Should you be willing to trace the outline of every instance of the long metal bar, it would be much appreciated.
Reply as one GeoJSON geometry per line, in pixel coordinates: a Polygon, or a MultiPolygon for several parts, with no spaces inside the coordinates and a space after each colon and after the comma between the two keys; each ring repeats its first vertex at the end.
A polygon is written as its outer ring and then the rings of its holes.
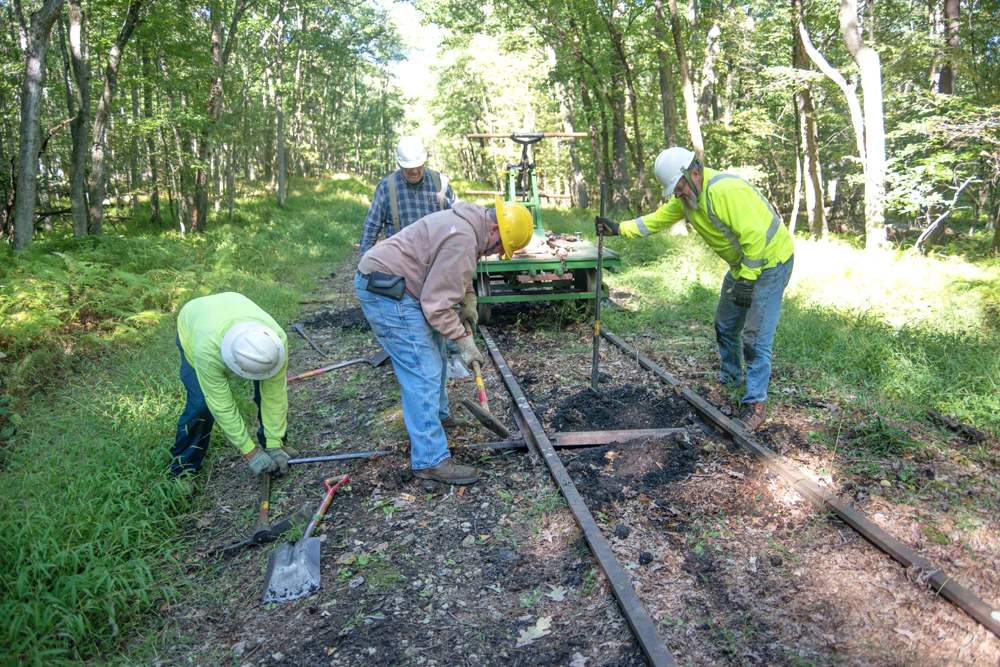
{"type": "Polygon", "coordinates": [[[386,456],[391,454],[391,451],[375,451],[373,452],[361,452],[348,454],[313,457],[292,459],[288,461],[288,465],[296,464],[300,464],[326,462],[369,458],[375,456],[386,456]]]}
{"type": "MultiPolygon", "coordinates": [[[[599,354],[602,289],[602,265],[604,237],[602,224],[598,230],[598,245],[595,300],[595,325],[593,337],[593,349],[591,383],[591,390],[598,393],[599,373],[599,354]]],[[[605,212],[605,183],[602,179],[600,183],[600,215],[603,219],[605,212]]]]}
{"type": "Polygon", "coordinates": [[[833,512],[868,541],[907,568],[915,565],[927,575],[926,582],[935,591],[963,610],[1000,638],[1000,610],[995,609],[940,569],[879,527],[858,511],[842,502],[838,497],[819,486],[786,459],[752,439],[740,423],[730,419],[701,397],[682,386],[676,378],[643,355],[637,349],[605,329],[602,334],[662,381],[678,388],[680,394],[702,414],[728,433],[740,446],[759,457],[771,470],[785,478],[795,489],[819,508],[833,512]]]}
{"type": "Polygon", "coordinates": [[[527,398],[519,386],[497,347],[485,327],[479,327],[480,332],[491,357],[496,364],[526,428],[521,429],[526,441],[536,446],[580,526],[590,547],[607,578],[620,607],[649,663],[655,667],[675,667],[676,663],[657,632],[655,625],[632,586],[628,576],[616,558],[608,543],[555,451],[552,444],[532,410],[527,398]]]}
{"type": "MultiPolygon", "coordinates": [[[[550,440],[554,447],[562,447],[567,448],[588,446],[605,445],[617,442],[622,443],[641,438],[664,437],[686,431],[686,428],[664,428],[662,429],[648,429],[605,431],[564,432],[555,434],[550,440]]],[[[501,441],[497,442],[478,443],[467,445],[471,449],[527,449],[527,444],[522,441],[501,441]]]]}

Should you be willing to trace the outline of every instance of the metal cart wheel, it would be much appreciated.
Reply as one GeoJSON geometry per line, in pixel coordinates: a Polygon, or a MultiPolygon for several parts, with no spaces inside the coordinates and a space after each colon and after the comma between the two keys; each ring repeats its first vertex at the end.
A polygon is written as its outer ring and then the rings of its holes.
{"type": "MultiPolygon", "coordinates": [[[[478,323],[482,325],[489,325],[491,316],[492,304],[477,303],[478,323]]],[[[474,288],[478,297],[489,296],[489,286],[488,281],[483,280],[478,274],[475,280],[474,288]]]]}

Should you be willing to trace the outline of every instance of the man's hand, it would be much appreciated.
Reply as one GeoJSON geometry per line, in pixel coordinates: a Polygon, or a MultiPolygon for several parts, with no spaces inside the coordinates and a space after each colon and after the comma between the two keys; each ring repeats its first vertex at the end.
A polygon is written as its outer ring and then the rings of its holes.
{"type": "Polygon", "coordinates": [[[460,320],[463,324],[468,320],[474,330],[478,322],[477,297],[474,293],[466,293],[460,303],[459,316],[460,320]]]}
{"type": "Polygon", "coordinates": [[[595,230],[598,235],[608,235],[615,236],[620,234],[620,224],[602,216],[595,216],[595,230]]]}
{"type": "Polygon", "coordinates": [[[462,362],[471,367],[473,362],[477,362],[481,365],[485,365],[485,359],[475,344],[471,334],[462,337],[456,340],[456,344],[458,348],[462,362]]]}
{"type": "Polygon", "coordinates": [[[250,469],[253,473],[258,475],[266,473],[270,473],[278,471],[278,466],[272,458],[272,457],[259,448],[255,448],[252,453],[254,455],[248,460],[250,469]]]}
{"type": "Polygon", "coordinates": [[[290,456],[284,451],[282,447],[277,447],[273,448],[269,448],[265,450],[276,465],[279,475],[283,475],[287,473],[289,468],[288,463],[290,456]]]}
{"type": "Polygon", "coordinates": [[[737,307],[744,308],[751,308],[755,282],[745,278],[738,278],[733,289],[733,302],[737,307]]]}

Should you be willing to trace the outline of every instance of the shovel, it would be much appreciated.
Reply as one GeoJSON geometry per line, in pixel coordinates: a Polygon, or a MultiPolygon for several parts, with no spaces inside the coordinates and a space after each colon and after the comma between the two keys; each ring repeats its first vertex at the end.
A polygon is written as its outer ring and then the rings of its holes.
{"type": "Polygon", "coordinates": [[[325,479],[324,484],[327,492],[321,505],[307,528],[303,537],[295,543],[287,542],[275,548],[269,557],[264,586],[263,603],[291,601],[312,594],[320,589],[320,539],[312,536],[325,514],[337,489],[349,479],[345,476],[331,488],[330,484],[335,478],[325,479]]]}
{"type": "Polygon", "coordinates": [[[303,327],[300,323],[293,323],[290,328],[293,331],[297,333],[315,350],[323,357],[327,357],[329,356],[322,350],[307,336],[303,327]]]}
{"type": "Polygon", "coordinates": [[[352,359],[286,378],[288,382],[304,379],[342,368],[361,363],[369,363],[374,368],[381,366],[389,357],[387,352],[384,350],[371,359],[363,358],[352,359]]]}

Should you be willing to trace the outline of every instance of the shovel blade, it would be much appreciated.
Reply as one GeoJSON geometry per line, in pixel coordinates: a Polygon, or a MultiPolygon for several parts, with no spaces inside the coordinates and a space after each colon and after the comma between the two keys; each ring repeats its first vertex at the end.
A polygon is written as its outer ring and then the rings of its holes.
{"type": "Polygon", "coordinates": [[[471,399],[465,398],[461,402],[471,414],[485,427],[497,434],[506,439],[510,439],[510,432],[506,427],[489,412],[484,409],[479,405],[471,401],[471,399]]]}
{"type": "Polygon", "coordinates": [[[294,543],[283,543],[273,550],[269,557],[262,600],[265,603],[290,601],[310,595],[320,589],[320,539],[311,537],[302,539],[294,543]]]}
{"type": "Polygon", "coordinates": [[[378,367],[385,363],[389,359],[389,355],[387,351],[384,350],[374,357],[368,360],[372,367],[378,367]]]}

